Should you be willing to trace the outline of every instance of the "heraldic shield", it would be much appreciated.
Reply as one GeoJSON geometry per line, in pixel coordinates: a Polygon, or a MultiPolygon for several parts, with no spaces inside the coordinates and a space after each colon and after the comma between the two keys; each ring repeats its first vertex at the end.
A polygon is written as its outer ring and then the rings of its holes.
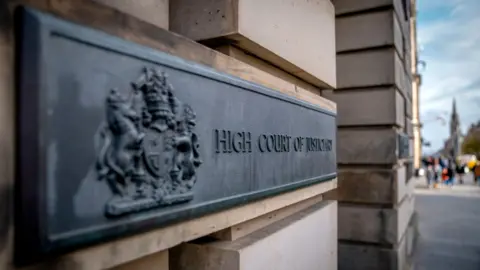
{"type": "Polygon", "coordinates": [[[175,97],[173,87],[168,82],[166,74],[151,68],[145,68],[137,81],[131,83],[131,96],[128,100],[115,89],[111,89],[106,99],[106,120],[99,133],[100,145],[97,155],[97,166],[98,180],[107,182],[113,194],[112,198],[107,203],[105,212],[108,217],[113,217],[173,204],[187,202],[193,199],[193,187],[196,181],[196,170],[201,164],[198,148],[198,137],[194,132],[196,115],[190,106],[182,103],[175,97]]]}
{"type": "Polygon", "coordinates": [[[145,136],[143,144],[144,158],[144,163],[147,171],[155,178],[159,178],[165,175],[167,170],[171,165],[173,161],[172,155],[173,149],[166,149],[165,138],[165,133],[162,133],[155,130],[147,129],[145,132],[145,136]]]}

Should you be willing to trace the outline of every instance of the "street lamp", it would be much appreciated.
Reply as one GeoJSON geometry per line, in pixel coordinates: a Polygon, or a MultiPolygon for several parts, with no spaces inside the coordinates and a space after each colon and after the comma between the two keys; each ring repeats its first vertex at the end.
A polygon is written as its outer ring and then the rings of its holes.
{"type": "Polygon", "coordinates": [[[431,146],[431,143],[429,141],[425,141],[424,138],[421,138],[421,140],[422,146],[429,147],[431,146]]]}
{"type": "Polygon", "coordinates": [[[426,68],[426,62],[422,60],[418,60],[417,62],[417,66],[421,66],[423,68],[419,69],[420,72],[425,70],[426,68]]]}
{"type": "MultiPolygon", "coordinates": [[[[446,120],[443,116],[439,115],[437,115],[432,119],[426,120],[421,123],[418,123],[417,126],[422,127],[426,124],[438,121],[440,122],[442,126],[446,125],[447,121],[446,120]]],[[[416,125],[414,124],[412,120],[412,124],[416,125]]]]}

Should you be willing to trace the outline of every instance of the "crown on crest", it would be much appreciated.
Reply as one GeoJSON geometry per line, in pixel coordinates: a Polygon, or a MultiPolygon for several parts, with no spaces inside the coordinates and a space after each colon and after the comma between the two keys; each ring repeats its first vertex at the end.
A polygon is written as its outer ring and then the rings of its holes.
{"type": "Polygon", "coordinates": [[[160,117],[162,116],[167,117],[171,116],[172,112],[169,100],[172,95],[173,97],[173,88],[168,82],[168,77],[164,72],[160,72],[153,68],[144,68],[143,73],[137,81],[138,82],[133,83],[133,88],[143,93],[147,111],[155,117],[160,117]]]}

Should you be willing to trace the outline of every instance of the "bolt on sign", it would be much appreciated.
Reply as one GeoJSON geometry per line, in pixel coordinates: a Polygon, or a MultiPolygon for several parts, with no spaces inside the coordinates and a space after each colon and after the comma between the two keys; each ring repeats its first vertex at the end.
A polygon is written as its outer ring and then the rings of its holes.
{"type": "Polygon", "coordinates": [[[29,9],[23,9],[20,16],[18,63],[19,68],[18,125],[19,138],[17,179],[19,186],[16,208],[19,214],[16,220],[16,260],[18,264],[29,264],[55,254],[176,223],[324,181],[336,178],[336,117],[333,113],[258,85],[203,66],[29,9]]]}

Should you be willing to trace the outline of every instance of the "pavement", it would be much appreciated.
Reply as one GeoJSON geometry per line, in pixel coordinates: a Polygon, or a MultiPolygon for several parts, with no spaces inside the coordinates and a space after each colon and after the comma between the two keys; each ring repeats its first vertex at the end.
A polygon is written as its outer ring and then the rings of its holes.
{"type": "Polygon", "coordinates": [[[473,176],[469,175],[465,180],[464,185],[457,184],[451,188],[447,187],[442,187],[438,189],[427,189],[425,178],[417,178],[415,193],[416,194],[415,205],[418,217],[418,235],[414,258],[414,270],[480,270],[480,186],[475,186],[473,182],[473,176]]]}

